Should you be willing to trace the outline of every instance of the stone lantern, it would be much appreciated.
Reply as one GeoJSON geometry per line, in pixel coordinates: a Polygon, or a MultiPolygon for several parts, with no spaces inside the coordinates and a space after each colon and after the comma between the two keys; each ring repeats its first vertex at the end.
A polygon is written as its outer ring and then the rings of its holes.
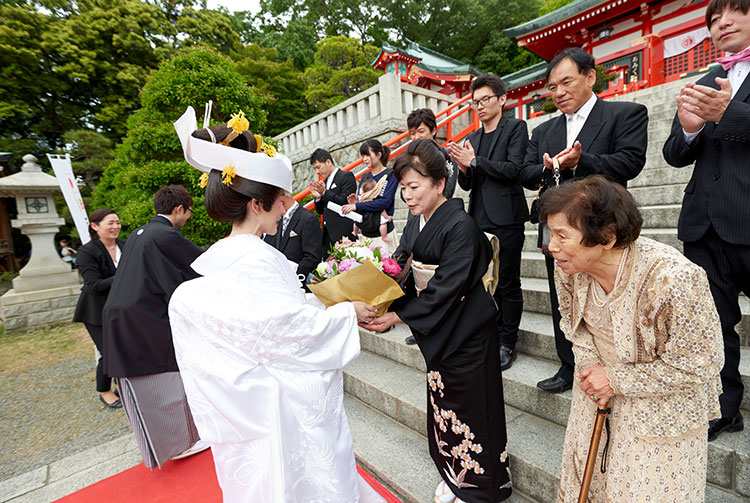
{"type": "Polygon", "coordinates": [[[12,331],[46,323],[71,320],[80,290],[79,274],[71,269],[70,265],[62,261],[55,248],[54,237],[65,220],[57,214],[54,197],[60,190],[56,178],[44,173],[37,163],[37,158],[30,154],[23,157],[24,163],[20,172],[0,179],[0,197],[15,197],[17,206],[17,218],[11,221],[12,226],[20,229],[31,241],[31,258],[13,281],[13,288],[0,298],[0,303],[6,331],[12,331]]]}

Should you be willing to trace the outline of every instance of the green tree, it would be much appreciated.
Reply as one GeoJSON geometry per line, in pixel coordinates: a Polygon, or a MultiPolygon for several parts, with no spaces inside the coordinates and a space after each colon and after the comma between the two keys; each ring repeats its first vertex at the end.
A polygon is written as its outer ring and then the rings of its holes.
{"type": "Polygon", "coordinates": [[[152,201],[155,190],[169,184],[183,184],[194,197],[194,215],[182,231],[188,238],[201,245],[208,244],[226,235],[229,230],[228,224],[220,224],[208,218],[203,203],[203,191],[198,186],[199,172],[184,161],[180,144],[172,124],[185,110],[188,105],[194,106],[201,118],[205,102],[212,99],[214,103],[212,116],[214,124],[226,121],[232,113],[243,110],[248,118],[251,131],[261,131],[266,121],[263,98],[244,82],[235,65],[229,58],[207,48],[197,47],[184,50],[170,60],[164,62],[148,81],[141,95],[141,107],[127,120],[127,133],[121,144],[116,147],[114,160],[105,170],[93,194],[93,207],[109,207],[118,211],[126,232],[144,224],[153,213],[152,201]]]}
{"type": "Polygon", "coordinates": [[[109,163],[113,160],[112,147],[112,141],[97,131],[83,129],[66,132],[63,136],[67,150],[71,157],[74,174],[82,177],[89,191],[94,191],[99,177],[109,163]]]}
{"type": "Polygon", "coordinates": [[[313,109],[321,111],[333,106],[376,84],[381,72],[370,66],[380,50],[369,44],[363,44],[358,40],[342,36],[333,36],[320,41],[314,59],[314,63],[304,71],[302,79],[306,86],[305,93],[308,102],[313,109]]]}
{"type": "Polygon", "coordinates": [[[295,67],[291,60],[279,61],[278,52],[275,48],[263,48],[256,44],[250,44],[233,53],[232,57],[236,62],[238,71],[249,85],[254,88],[266,98],[267,104],[266,111],[268,115],[268,121],[263,132],[269,136],[273,136],[282,132],[309,118],[313,113],[306,101],[304,94],[304,85],[301,78],[302,73],[295,67]]]}
{"type": "Polygon", "coordinates": [[[234,29],[232,20],[226,11],[202,10],[196,10],[192,8],[185,8],[176,22],[176,30],[182,37],[178,46],[186,46],[204,44],[226,54],[241,47],[241,40],[239,35],[234,29]]]}
{"type": "Polygon", "coordinates": [[[491,34],[488,44],[480,51],[475,59],[475,65],[483,70],[494,73],[501,76],[509,74],[542,61],[542,59],[529,51],[518,46],[516,42],[506,37],[503,33],[498,31],[491,34]]]}
{"type": "Polygon", "coordinates": [[[539,9],[538,14],[540,16],[556,10],[572,2],[574,0],[545,0],[539,9]]]}

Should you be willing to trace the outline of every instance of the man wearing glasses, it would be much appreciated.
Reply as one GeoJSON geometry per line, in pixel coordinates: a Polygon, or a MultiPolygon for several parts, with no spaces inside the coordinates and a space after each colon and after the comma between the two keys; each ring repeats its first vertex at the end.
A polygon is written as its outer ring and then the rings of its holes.
{"type": "Polygon", "coordinates": [[[463,145],[449,144],[451,157],[459,168],[458,183],[465,190],[470,190],[469,213],[483,231],[498,236],[500,242],[499,271],[499,281],[494,297],[498,307],[497,324],[500,343],[500,360],[502,371],[510,367],[515,357],[515,350],[523,307],[523,300],[520,277],[521,256],[524,239],[524,223],[530,218],[523,190],[519,182],[520,171],[528,143],[528,134],[525,121],[503,117],[502,112],[507,97],[504,82],[495,74],[483,74],[471,83],[472,105],[483,125],[479,130],[469,135],[463,145]]]}
{"type": "MultiPolygon", "coordinates": [[[[533,130],[524,162],[520,180],[524,187],[532,190],[553,188],[559,183],[596,174],[601,175],[624,186],[641,172],[646,160],[648,113],[644,105],[628,102],[602,101],[592,92],[596,81],[595,61],[592,56],[580,48],[569,48],[561,51],[550,62],[545,76],[552,101],[562,114],[543,123],[533,130]],[[556,170],[553,158],[560,166],[556,170]]],[[[555,342],[561,366],[556,375],[538,382],[537,386],[544,391],[556,393],[571,389],[575,362],[570,341],[566,340],[560,328],[560,317],[554,281],[554,259],[545,255],[548,278],[555,342]]],[[[539,246],[544,250],[544,226],[540,223],[539,246]]]]}

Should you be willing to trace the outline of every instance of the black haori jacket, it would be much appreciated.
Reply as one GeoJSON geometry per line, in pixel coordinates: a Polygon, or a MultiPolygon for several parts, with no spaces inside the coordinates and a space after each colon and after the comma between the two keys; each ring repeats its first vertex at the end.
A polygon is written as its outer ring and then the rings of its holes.
{"type": "Polygon", "coordinates": [[[184,238],[166,217],[156,216],[144,226],[133,231],[126,243],[103,313],[103,353],[105,374],[112,377],[126,377],[178,371],[172,339],[168,315],[168,304],[174,290],[185,281],[199,276],[189,266],[202,252],[198,246],[184,238]]]}

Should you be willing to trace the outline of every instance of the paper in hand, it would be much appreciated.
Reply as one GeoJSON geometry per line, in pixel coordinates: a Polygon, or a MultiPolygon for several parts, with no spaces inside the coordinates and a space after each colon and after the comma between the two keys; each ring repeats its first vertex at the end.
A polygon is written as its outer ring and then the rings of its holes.
{"type": "Polygon", "coordinates": [[[357,223],[362,223],[362,215],[356,212],[350,212],[344,215],[342,212],[342,206],[330,201],[327,204],[327,208],[341,216],[348,218],[352,220],[357,223]]]}

